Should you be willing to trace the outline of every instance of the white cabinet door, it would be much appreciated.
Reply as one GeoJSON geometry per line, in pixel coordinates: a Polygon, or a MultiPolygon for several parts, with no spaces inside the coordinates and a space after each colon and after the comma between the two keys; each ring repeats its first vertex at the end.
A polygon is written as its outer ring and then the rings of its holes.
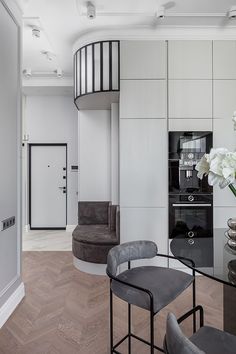
{"type": "Polygon", "coordinates": [[[167,205],[168,184],[167,167],[167,125],[166,120],[154,119],[121,119],[120,122],[120,205],[124,207],[162,207],[167,205]]]}
{"type": "Polygon", "coordinates": [[[168,41],[168,73],[169,79],[212,79],[212,41],[188,40],[177,40],[175,41],[168,41]]]}
{"type": "Polygon", "coordinates": [[[176,119],[169,119],[168,122],[169,127],[168,128],[169,131],[212,131],[212,119],[178,119],[174,118],[176,119]]]}
{"type": "Polygon", "coordinates": [[[213,78],[216,79],[236,79],[236,41],[232,40],[223,40],[221,41],[213,41],[213,78]]]}
{"type": "MultiPolygon", "coordinates": [[[[153,241],[157,244],[159,253],[167,254],[168,244],[168,225],[167,208],[121,208],[120,212],[121,218],[121,243],[126,242],[140,240],[148,240],[153,241]]],[[[159,258],[159,265],[166,266],[168,261],[164,258],[159,258]]],[[[158,257],[153,260],[158,262],[158,257]]]]}
{"type": "MultiPolygon", "coordinates": [[[[231,120],[232,118],[233,113],[236,109],[236,80],[214,80],[213,83],[213,117],[216,118],[225,118],[231,120]]],[[[235,64],[236,66],[236,62],[235,60],[235,64]]]]}
{"type": "Polygon", "coordinates": [[[120,118],[166,118],[166,80],[121,80],[120,87],[120,118]]]}
{"type": "Polygon", "coordinates": [[[120,65],[121,79],[166,79],[166,41],[147,41],[149,40],[141,41],[127,41],[121,41],[120,46],[120,65]]]}
{"type": "Polygon", "coordinates": [[[169,118],[212,118],[212,80],[169,80],[169,118]]]}

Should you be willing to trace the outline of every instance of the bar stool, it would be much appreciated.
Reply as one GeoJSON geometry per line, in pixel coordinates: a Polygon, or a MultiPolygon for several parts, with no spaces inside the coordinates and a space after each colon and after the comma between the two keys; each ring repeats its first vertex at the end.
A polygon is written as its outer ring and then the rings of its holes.
{"type": "Polygon", "coordinates": [[[170,354],[236,354],[236,336],[212,327],[208,326],[204,326],[203,311],[202,306],[198,306],[188,312],[177,320],[173,313],[168,314],[167,321],[166,334],[164,343],[165,353],[170,354]],[[200,313],[200,329],[189,338],[186,337],[182,332],[179,326],[179,322],[180,323],[191,315],[196,313],[198,310],[200,313]]]}
{"type": "MultiPolygon", "coordinates": [[[[188,287],[192,284],[193,288],[193,307],[195,307],[195,274],[193,269],[193,276],[180,271],[164,267],[152,266],[139,266],[131,269],[131,260],[150,259],[156,257],[164,257],[176,259],[176,257],[160,254],[159,255],[157,246],[153,241],[135,241],[121,244],[112,248],[108,253],[107,262],[107,274],[110,279],[110,353],[119,353],[116,349],[122,342],[128,338],[128,352],[131,353],[131,337],[137,339],[150,346],[150,353],[154,354],[154,348],[164,353],[164,349],[159,347],[154,344],[154,317],[158,312],[172,301],[188,287]],[[113,293],[120,298],[128,303],[128,333],[116,344],[113,343],[113,293]],[[150,311],[150,342],[147,341],[131,332],[131,304],[150,311]],[[128,269],[117,275],[118,266],[128,261],[128,269]]],[[[193,323],[195,331],[195,318],[193,323]]],[[[189,262],[193,263],[190,259],[189,262]]]]}

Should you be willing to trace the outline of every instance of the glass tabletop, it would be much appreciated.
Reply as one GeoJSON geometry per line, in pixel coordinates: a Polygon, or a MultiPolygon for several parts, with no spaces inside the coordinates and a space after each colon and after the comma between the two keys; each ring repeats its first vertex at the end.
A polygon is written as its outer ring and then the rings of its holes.
{"type": "MultiPolygon", "coordinates": [[[[213,237],[206,237],[189,239],[184,236],[180,235],[176,237],[171,241],[170,246],[171,251],[175,257],[185,257],[191,259],[195,265],[194,269],[198,272],[228,285],[236,287],[236,250],[231,249],[228,245],[225,233],[226,229],[214,229],[213,237]]],[[[190,263],[182,260],[182,263],[191,268],[190,263]]]]}

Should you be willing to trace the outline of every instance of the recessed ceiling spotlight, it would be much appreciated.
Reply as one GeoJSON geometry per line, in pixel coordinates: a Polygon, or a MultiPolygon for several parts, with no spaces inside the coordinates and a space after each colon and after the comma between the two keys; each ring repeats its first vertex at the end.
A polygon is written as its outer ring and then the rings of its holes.
{"type": "Polygon", "coordinates": [[[36,38],[40,38],[41,32],[40,28],[36,26],[33,26],[32,31],[32,36],[36,38]]]}
{"type": "Polygon", "coordinates": [[[92,20],[93,19],[97,18],[96,17],[96,10],[95,6],[92,2],[88,1],[90,2],[87,2],[87,17],[92,20]]]}
{"type": "Polygon", "coordinates": [[[28,69],[24,69],[23,72],[24,76],[28,78],[29,78],[33,75],[32,74],[31,68],[26,68],[28,69]]]}
{"type": "Polygon", "coordinates": [[[232,6],[228,12],[228,18],[231,19],[235,19],[236,17],[236,6],[232,6]]]}
{"type": "Polygon", "coordinates": [[[156,13],[156,17],[160,19],[163,19],[165,16],[165,10],[164,6],[159,6],[156,13]]]}
{"type": "Polygon", "coordinates": [[[58,78],[61,78],[63,76],[63,72],[62,69],[59,68],[55,70],[55,72],[58,78]]]}
{"type": "Polygon", "coordinates": [[[47,60],[51,61],[57,56],[55,54],[49,51],[42,51],[41,53],[47,58],[47,60]]]}

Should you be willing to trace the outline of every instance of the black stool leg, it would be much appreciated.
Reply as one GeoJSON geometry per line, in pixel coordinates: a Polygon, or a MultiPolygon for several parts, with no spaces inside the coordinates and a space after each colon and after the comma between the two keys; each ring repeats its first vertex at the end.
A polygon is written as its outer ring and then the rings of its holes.
{"type": "Polygon", "coordinates": [[[150,353],[153,354],[154,354],[154,315],[152,309],[150,312],[150,345],[151,343],[150,349],[150,353]]]}
{"type": "MultiPolygon", "coordinates": [[[[195,278],[194,278],[193,282],[192,287],[193,305],[193,308],[197,307],[196,306],[196,287],[195,278]]],[[[193,331],[195,334],[196,330],[196,314],[194,311],[193,316],[193,331]]],[[[195,277],[195,272],[194,273],[194,277],[195,277]]]]}
{"type": "Polygon", "coordinates": [[[110,283],[110,353],[112,354],[113,352],[113,294],[111,288],[111,280],[110,283]]]}
{"type": "Polygon", "coordinates": [[[131,354],[131,304],[128,304],[128,353],[131,354]]]}

